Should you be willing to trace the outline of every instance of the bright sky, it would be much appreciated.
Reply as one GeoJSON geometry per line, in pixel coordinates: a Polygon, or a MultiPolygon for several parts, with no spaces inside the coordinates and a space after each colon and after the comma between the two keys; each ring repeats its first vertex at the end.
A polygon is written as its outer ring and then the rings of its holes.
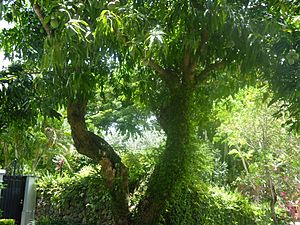
{"type": "MultiPolygon", "coordinates": [[[[2,51],[0,49],[0,70],[2,67],[6,67],[9,63],[9,61],[8,60],[4,60],[4,56],[2,51]]],[[[9,28],[13,27],[13,24],[10,24],[5,21],[1,20],[0,23],[0,31],[4,28],[9,28]]]]}

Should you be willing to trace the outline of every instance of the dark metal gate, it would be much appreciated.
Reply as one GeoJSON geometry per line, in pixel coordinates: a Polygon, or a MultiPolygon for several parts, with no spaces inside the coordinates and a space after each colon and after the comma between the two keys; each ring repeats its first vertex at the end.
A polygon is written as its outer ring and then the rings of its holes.
{"type": "Polygon", "coordinates": [[[21,216],[23,208],[24,196],[26,180],[26,176],[3,176],[3,183],[5,187],[1,192],[0,204],[0,208],[2,211],[2,217],[8,219],[15,219],[17,225],[19,225],[21,221],[21,216]]]}

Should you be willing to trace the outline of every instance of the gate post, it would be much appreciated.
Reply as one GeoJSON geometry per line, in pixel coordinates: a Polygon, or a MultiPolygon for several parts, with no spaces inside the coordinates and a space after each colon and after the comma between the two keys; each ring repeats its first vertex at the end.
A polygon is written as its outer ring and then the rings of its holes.
{"type": "MultiPolygon", "coordinates": [[[[3,177],[6,173],[6,170],[2,169],[0,169],[0,186],[3,182],[3,177]]],[[[0,199],[2,195],[1,194],[1,187],[0,190],[0,199]]]]}
{"type": "Polygon", "coordinates": [[[23,210],[22,212],[21,225],[26,225],[31,224],[32,221],[34,221],[35,210],[36,202],[36,196],[35,177],[33,176],[27,176],[26,179],[25,189],[24,198],[23,210]]]}

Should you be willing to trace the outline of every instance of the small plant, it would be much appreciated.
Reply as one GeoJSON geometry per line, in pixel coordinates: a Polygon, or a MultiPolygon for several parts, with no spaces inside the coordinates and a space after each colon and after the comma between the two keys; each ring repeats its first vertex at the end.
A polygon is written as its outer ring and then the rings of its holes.
{"type": "Polygon", "coordinates": [[[15,221],[12,219],[0,219],[0,225],[15,225],[15,221]]]}

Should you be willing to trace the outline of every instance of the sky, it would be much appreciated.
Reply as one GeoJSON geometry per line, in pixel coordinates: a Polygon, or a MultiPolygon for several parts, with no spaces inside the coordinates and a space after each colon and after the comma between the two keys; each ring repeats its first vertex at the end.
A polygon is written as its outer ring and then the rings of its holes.
{"type": "MultiPolygon", "coordinates": [[[[4,67],[8,66],[9,62],[9,61],[4,59],[4,56],[2,51],[0,49],[0,70],[3,66],[4,67]]],[[[13,25],[8,23],[5,21],[1,20],[0,23],[0,31],[4,28],[9,28],[13,27],[13,25]]]]}

